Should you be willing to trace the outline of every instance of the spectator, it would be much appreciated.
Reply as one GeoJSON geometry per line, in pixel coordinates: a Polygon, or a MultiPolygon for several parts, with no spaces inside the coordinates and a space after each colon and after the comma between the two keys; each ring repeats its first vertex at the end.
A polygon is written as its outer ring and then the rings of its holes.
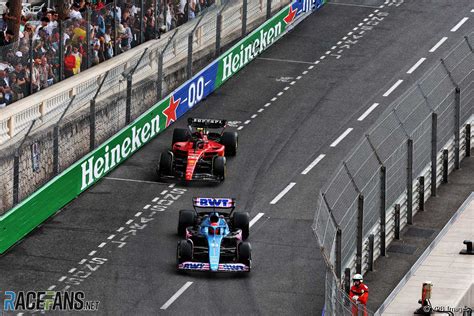
{"type": "Polygon", "coordinates": [[[13,31],[9,30],[7,30],[3,32],[0,32],[0,46],[4,46],[12,44],[13,38],[14,38],[14,34],[13,31]]]}
{"type": "Polygon", "coordinates": [[[9,78],[7,76],[6,69],[1,69],[0,67],[0,108],[4,107],[11,103],[13,101],[12,98],[12,91],[11,91],[9,78]]]}
{"type": "Polygon", "coordinates": [[[64,73],[66,78],[71,77],[73,74],[74,76],[74,69],[76,66],[76,58],[72,53],[72,48],[69,44],[66,49],[66,52],[64,60],[64,73]]]}
{"type": "Polygon", "coordinates": [[[75,58],[75,66],[73,69],[73,74],[77,74],[80,73],[81,69],[82,58],[83,54],[79,51],[79,47],[80,46],[77,45],[73,46],[73,50],[72,54],[75,58]]]}

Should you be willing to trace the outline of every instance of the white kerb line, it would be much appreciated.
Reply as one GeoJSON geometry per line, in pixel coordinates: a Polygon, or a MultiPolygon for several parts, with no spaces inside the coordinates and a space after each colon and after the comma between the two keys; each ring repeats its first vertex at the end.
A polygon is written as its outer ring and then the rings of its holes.
{"type": "Polygon", "coordinates": [[[331,147],[336,147],[350,132],[354,129],[352,128],[348,128],[345,132],[338,137],[330,146],[331,147]]]}
{"type": "Polygon", "coordinates": [[[394,85],[383,94],[383,97],[387,97],[404,81],[400,79],[399,79],[394,85]]]}
{"type": "Polygon", "coordinates": [[[160,309],[162,310],[166,310],[179,296],[183,294],[186,289],[190,287],[193,283],[193,282],[188,281],[162,306],[161,307],[160,309]]]}
{"type": "Polygon", "coordinates": [[[295,182],[291,182],[288,186],[279,193],[270,203],[271,204],[275,204],[287,193],[292,189],[292,187],[296,185],[296,183],[295,182]]]}
{"type": "Polygon", "coordinates": [[[431,53],[435,52],[448,38],[449,37],[443,37],[439,42],[432,47],[429,51],[431,53]]]}
{"type": "Polygon", "coordinates": [[[300,174],[305,175],[311,171],[311,169],[315,167],[325,156],[325,154],[320,154],[305,170],[300,174]]]}
{"type": "Polygon", "coordinates": [[[379,104],[380,103],[375,103],[371,105],[358,119],[358,121],[362,121],[376,108],[379,104]]]}
{"type": "Polygon", "coordinates": [[[420,58],[420,60],[411,67],[407,72],[407,74],[411,74],[427,59],[425,58],[420,58]]]}
{"type": "Polygon", "coordinates": [[[258,213],[249,223],[249,227],[251,227],[265,214],[263,213],[258,213]]]}
{"type": "Polygon", "coordinates": [[[452,32],[456,32],[469,18],[468,17],[464,17],[464,18],[460,20],[460,22],[453,27],[450,31],[452,32]]]}

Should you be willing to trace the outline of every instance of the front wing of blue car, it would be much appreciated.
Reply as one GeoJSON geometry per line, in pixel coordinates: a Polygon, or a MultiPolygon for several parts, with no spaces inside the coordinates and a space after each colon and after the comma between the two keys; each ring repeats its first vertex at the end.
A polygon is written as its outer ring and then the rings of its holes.
{"type": "Polygon", "coordinates": [[[218,264],[218,271],[211,271],[209,263],[201,262],[196,262],[188,261],[182,263],[178,265],[178,270],[202,271],[223,272],[250,272],[250,266],[240,263],[228,263],[218,264]]]}

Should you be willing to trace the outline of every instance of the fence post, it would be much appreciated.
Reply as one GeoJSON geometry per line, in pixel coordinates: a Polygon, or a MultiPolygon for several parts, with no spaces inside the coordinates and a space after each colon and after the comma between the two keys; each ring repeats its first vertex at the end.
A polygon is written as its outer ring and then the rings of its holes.
{"type": "Polygon", "coordinates": [[[437,194],[437,113],[432,112],[432,125],[431,146],[431,194],[434,198],[437,194]]]}
{"type": "Polygon", "coordinates": [[[192,76],[192,63],[193,45],[193,32],[190,32],[188,36],[188,47],[187,66],[187,79],[189,80],[192,76]]]}
{"type": "MultiPolygon", "coordinates": [[[[29,52],[30,64],[30,68],[29,81],[30,79],[29,91],[30,95],[34,93],[33,84],[34,59],[33,48],[33,36],[31,36],[30,41],[30,48],[29,52]]],[[[62,58],[61,60],[60,58],[60,64],[61,62],[62,58]]]]}
{"type": "Polygon", "coordinates": [[[380,168],[380,186],[381,184],[380,193],[380,247],[381,256],[386,256],[386,167],[382,165],[380,168]]]}
{"type": "Polygon", "coordinates": [[[144,30],[145,32],[144,23],[144,14],[145,16],[144,9],[144,0],[140,0],[140,35],[139,42],[140,44],[144,43],[144,30]]]}
{"type": "Polygon", "coordinates": [[[131,111],[132,95],[133,75],[131,74],[129,74],[126,79],[127,83],[126,94],[127,92],[126,99],[126,105],[125,122],[127,126],[131,121],[131,111]]]}
{"type": "Polygon", "coordinates": [[[419,209],[420,211],[424,211],[425,197],[424,198],[425,192],[425,180],[424,176],[420,176],[418,180],[419,180],[419,193],[418,191],[419,197],[419,209]]]}
{"type": "Polygon", "coordinates": [[[466,136],[465,134],[466,142],[466,157],[470,157],[471,155],[471,124],[466,124],[466,136]]]}
{"type": "Polygon", "coordinates": [[[54,127],[53,132],[53,174],[55,175],[59,174],[59,169],[60,171],[59,164],[59,126],[66,113],[74,101],[76,96],[77,95],[74,95],[68,104],[66,108],[57,122],[54,127]]]}
{"type": "Polygon", "coordinates": [[[395,210],[394,214],[395,216],[394,220],[395,224],[395,231],[394,236],[395,234],[395,239],[399,240],[400,238],[400,204],[396,204],[395,206],[395,210]]]}
{"type": "Polygon", "coordinates": [[[164,52],[160,52],[158,58],[158,73],[157,90],[157,94],[158,100],[161,100],[162,98],[162,92],[163,74],[163,56],[164,52]]]}
{"type": "Polygon", "coordinates": [[[93,98],[91,99],[90,104],[90,151],[91,151],[96,148],[95,147],[96,117],[96,98],[98,95],[109,73],[109,71],[107,71],[102,79],[96,92],[93,98]]]}
{"type": "Polygon", "coordinates": [[[85,69],[89,69],[91,64],[91,34],[90,30],[91,22],[91,12],[89,8],[86,11],[86,58],[86,65],[85,69]]]}
{"type": "Polygon", "coordinates": [[[271,18],[271,12],[272,0],[267,0],[267,5],[266,18],[267,20],[271,18]]]}
{"type": "Polygon", "coordinates": [[[335,258],[336,272],[338,278],[342,277],[341,276],[342,270],[342,231],[338,226],[336,233],[336,254],[335,258]]]}
{"type": "Polygon", "coordinates": [[[19,201],[19,147],[15,152],[14,156],[13,175],[13,206],[15,206],[19,201]]]}
{"type": "Polygon", "coordinates": [[[456,87],[455,92],[455,100],[454,121],[454,125],[455,139],[454,146],[455,152],[454,150],[455,156],[455,168],[457,171],[460,167],[460,104],[461,100],[460,95],[461,92],[459,87],[456,87]]]}
{"type": "Polygon", "coordinates": [[[449,160],[449,153],[448,149],[444,149],[443,152],[443,183],[447,183],[448,182],[448,178],[449,160]]]}
{"type": "Polygon", "coordinates": [[[61,20],[59,20],[59,31],[60,35],[59,44],[59,51],[58,49],[59,57],[59,81],[62,81],[64,78],[64,28],[63,21],[61,20]]]}
{"type": "Polygon", "coordinates": [[[350,290],[350,288],[351,272],[350,268],[346,268],[344,272],[344,289],[345,293],[349,294],[350,290]]]}
{"type": "Polygon", "coordinates": [[[410,137],[407,141],[407,180],[406,178],[407,184],[407,223],[412,225],[413,221],[412,211],[413,203],[413,141],[410,137]]]}
{"type": "Polygon", "coordinates": [[[113,0],[113,16],[112,14],[113,20],[113,24],[112,26],[114,46],[114,56],[120,55],[119,54],[118,47],[119,49],[117,38],[117,0],[113,0]]]}
{"type": "Polygon", "coordinates": [[[245,37],[246,33],[247,33],[246,29],[247,23],[247,16],[248,4],[248,0],[243,0],[242,13],[242,38],[245,37]]]}
{"type": "Polygon", "coordinates": [[[368,269],[369,271],[373,271],[374,259],[374,236],[375,235],[371,234],[369,236],[369,252],[368,269]]]}
{"type": "Polygon", "coordinates": [[[356,261],[356,269],[357,273],[362,273],[362,260],[363,228],[363,224],[364,202],[364,196],[361,194],[360,193],[358,197],[358,201],[357,234],[357,240],[356,261]]]}
{"type": "Polygon", "coordinates": [[[216,39],[215,56],[216,58],[219,57],[220,53],[221,37],[222,19],[222,13],[221,15],[222,9],[218,14],[216,20],[216,39]]]}

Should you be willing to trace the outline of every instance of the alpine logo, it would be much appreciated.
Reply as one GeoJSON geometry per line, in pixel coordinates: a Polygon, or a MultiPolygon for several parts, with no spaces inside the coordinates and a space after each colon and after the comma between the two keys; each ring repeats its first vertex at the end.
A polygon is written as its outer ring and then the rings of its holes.
{"type": "Polygon", "coordinates": [[[225,208],[230,208],[234,206],[233,199],[229,198],[196,198],[195,201],[195,206],[200,207],[206,207],[225,208]]]}

